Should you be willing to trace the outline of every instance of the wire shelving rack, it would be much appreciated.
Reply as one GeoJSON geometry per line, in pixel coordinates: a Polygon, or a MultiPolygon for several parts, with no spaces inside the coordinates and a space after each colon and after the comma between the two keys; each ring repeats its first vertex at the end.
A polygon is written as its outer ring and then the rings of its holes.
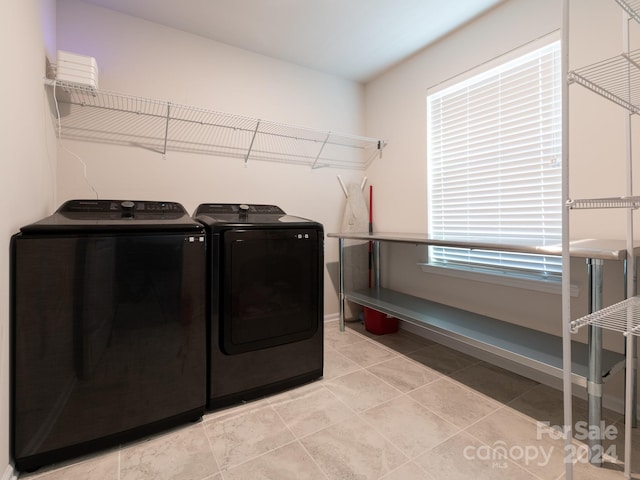
{"type": "Polygon", "coordinates": [[[144,148],[166,155],[170,151],[197,153],[242,159],[246,163],[255,160],[304,165],[314,168],[330,167],[352,169],[366,169],[376,157],[380,157],[387,141],[368,137],[319,130],[162,101],[96,89],[90,86],[46,79],[45,83],[53,88],[60,117],[62,138],[85,140],[144,148]]]}

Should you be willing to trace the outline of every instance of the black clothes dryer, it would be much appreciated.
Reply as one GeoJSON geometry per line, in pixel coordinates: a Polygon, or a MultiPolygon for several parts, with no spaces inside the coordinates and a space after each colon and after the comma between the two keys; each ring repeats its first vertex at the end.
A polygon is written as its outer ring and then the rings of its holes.
{"type": "Polygon", "coordinates": [[[206,408],[206,357],[205,278],[206,238],[203,226],[192,219],[180,204],[167,202],[96,200],[73,200],[63,204],[54,214],[36,223],[24,227],[11,239],[11,449],[17,470],[26,470],[110,446],[184,422],[199,419],[206,408]]]}
{"type": "Polygon", "coordinates": [[[257,397],[320,378],[323,371],[323,281],[324,241],[322,224],[305,219],[287,215],[275,205],[201,204],[193,216],[205,225],[208,237],[208,287],[209,325],[208,408],[214,408],[257,397]]]}

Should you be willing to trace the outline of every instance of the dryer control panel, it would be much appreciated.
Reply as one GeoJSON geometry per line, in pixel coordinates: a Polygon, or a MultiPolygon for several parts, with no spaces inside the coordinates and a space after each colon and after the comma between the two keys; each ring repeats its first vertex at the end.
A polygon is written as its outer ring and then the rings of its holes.
{"type": "Polygon", "coordinates": [[[282,209],[275,205],[253,204],[212,204],[203,204],[198,207],[197,214],[211,215],[222,214],[236,214],[240,215],[255,214],[284,215],[285,213],[282,209]]]}

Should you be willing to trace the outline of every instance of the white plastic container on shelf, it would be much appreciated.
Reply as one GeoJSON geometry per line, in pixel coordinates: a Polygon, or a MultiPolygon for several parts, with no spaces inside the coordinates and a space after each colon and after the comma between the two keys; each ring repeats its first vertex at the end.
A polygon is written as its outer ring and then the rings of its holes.
{"type": "Polygon", "coordinates": [[[98,88],[98,68],[96,60],[94,57],[58,50],[57,55],[57,63],[56,80],[64,81],[86,85],[96,89],[98,88]]]}

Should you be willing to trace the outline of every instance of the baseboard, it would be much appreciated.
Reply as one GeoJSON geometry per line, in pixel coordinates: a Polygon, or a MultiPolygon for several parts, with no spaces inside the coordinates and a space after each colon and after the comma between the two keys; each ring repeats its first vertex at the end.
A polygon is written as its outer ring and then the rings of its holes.
{"type": "MultiPolygon", "coordinates": [[[[624,399],[618,398],[620,397],[615,397],[609,396],[605,394],[602,401],[603,407],[615,412],[619,414],[624,416],[625,412],[625,404],[624,399]]],[[[640,405],[637,408],[636,418],[639,418],[640,412],[640,405]]]]}
{"type": "Polygon", "coordinates": [[[6,468],[4,473],[0,480],[15,480],[17,479],[17,475],[11,464],[8,464],[6,468]]]}
{"type": "Polygon", "coordinates": [[[339,320],[339,313],[334,313],[332,314],[325,314],[324,317],[324,321],[325,323],[339,320]]]}

